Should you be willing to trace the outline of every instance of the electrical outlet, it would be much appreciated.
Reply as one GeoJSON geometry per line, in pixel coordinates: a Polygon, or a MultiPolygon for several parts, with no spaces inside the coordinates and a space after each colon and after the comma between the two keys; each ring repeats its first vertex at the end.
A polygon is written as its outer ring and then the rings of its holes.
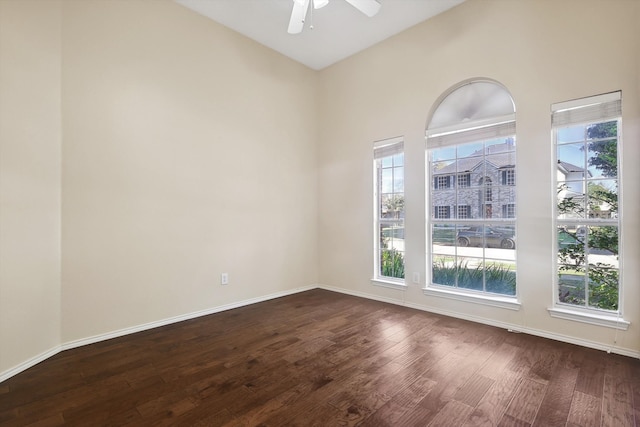
{"type": "Polygon", "coordinates": [[[413,283],[419,284],[420,282],[420,273],[418,272],[414,272],[413,275],[413,283]]]}
{"type": "Polygon", "coordinates": [[[223,285],[228,285],[229,283],[229,274],[227,273],[222,273],[220,279],[220,284],[223,285]]]}

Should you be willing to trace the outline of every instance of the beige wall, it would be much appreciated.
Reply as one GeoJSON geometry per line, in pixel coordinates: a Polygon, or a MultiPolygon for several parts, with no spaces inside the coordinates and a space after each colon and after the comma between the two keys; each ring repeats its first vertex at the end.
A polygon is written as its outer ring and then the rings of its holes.
{"type": "Polygon", "coordinates": [[[4,371],[40,355],[46,355],[60,343],[60,166],[61,159],[60,16],[59,2],[24,1],[2,0],[0,4],[0,378],[4,371]]]}
{"type": "Polygon", "coordinates": [[[316,159],[317,73],[170,1],[1,1],[0,66],[2,160],[0,233],[0,379],[70,345],[147,324],[284,293],[317,283],[317,186],[316,159]],[[230,285],[220,286],[220,273],[229,273],[230,285]]]}
{"type": "Polygon", "coordinates": [[[106,1],[65,2],[63,12],[63,134],[63,323],[63,342],[67,342],[227,304],[317,284],[316,216],[317,212],[316,143],[316,73],[171,1],[106,1]],[[220,273],[229,273],[230,285],[220,286],[220,273]]]}
{"type": "Polygon", "coordinates": [[[343,288],[351,292],[401,301],[426,309],[496,324],[514,326],[544,335],[607,346],[614,343],[615,330],[551,318],[546,310],[552,306],[553,257],[552,210],[553,199],[550,130],[550,104],[621,89],[623,93],[623,131],[624,143],[623,270],[624,318],[633,323],[627,332],[618,332],[617,346],[632,354],[640,351],[640,312],[637,307],[640,248],[638,211],[640,207],[640,178],[637,164],[640,159],[640,109],[638,85],[640,2],[623,0],[608,1],[543,1],[535,0],[505,1],[472,0],[321,72],[321,106],[323,125],[320,132],[319,153],[320,283],[343,288]],[[421,290],[425,282],[425,207],[424,133],[429,114],[438,97],[458,82],[475,77],[489,77],[503,83],[511,92],[517,108],[518,172],[518,284],[522,309],[514,311],[425,296],[421,290]],[[406,233],[408,277],[419,271],[422,284],[410,284],[407,293],[373,286],[370,282],[373,270],[372,248],[372,141],[401,135],[405,135],[406,233]]]}

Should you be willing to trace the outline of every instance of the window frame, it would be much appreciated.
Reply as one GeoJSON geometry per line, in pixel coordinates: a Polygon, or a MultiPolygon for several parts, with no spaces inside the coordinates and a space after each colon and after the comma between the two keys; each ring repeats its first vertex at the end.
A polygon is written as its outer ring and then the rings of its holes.
{"type": "MultiPolygon", "coordinates": [[[[501,203],[516,202],[515,184],[504,199],[502,195],[502,181],[498,172],[491,176],[492,187],[478,186],[478,176],[469,180],[470,187],[451,185],[446,191],[472,191],[477,198],[472,204],[471,220],[454,218],[444,219],[435,218],[434,207],[448,198],[455,201],[451,211],[456,213],[459,200],[457,195],[439,195],[441,188],[434,179],[434,172],[444,167],[452,169],[451,165],[473,153],[457,155],[454,147],[483,142],[483,162],[489,160],[488,142],[504,138],[504,144],[513,144],[515,140],[515,103],[505,87],[493,80],[483,79],[461,82],[443,95],[432,111],[426,132],[426,205],[427,279],[423,291],[426,295],[452,299],[514,310],[520,310],[517,285],[513,292],[497,293],[497,288],[489,289],[483,268],[482,285],[480,291],[457,286],[459,278],[455,279],[456,286],[443,282],[439,284],[434,281],[435,261],[444,262],[444,271],[456,266],[457,260],[449,267],[447,243],[457,249],[458,227],[478,224],[485,226],[508,224],[514,234],[516,229],[516,218],[500,219],[502,209],[496,209],[501,203]],[[473,107],[474,119],[469,121],[468,109],[473,107]],[[493,211],[494,218],[485,218],[485,212],[493,211]],[[442,152],[433,154],[442,147],[442,152]],[[444,246],[436,249],[434,245],[444,246]],[[442,162],[444,166],[435,164],[442,162]],[[491,104],[491,108],[484,107],[491,104]]],[[[496,239],[497,235],[483,238],[481,258],[482,265],[487,261],[487,266],[500,264],[500,260],[488,255],[485,248],[489,239],[496,239]]],[[[517,274],[516,252],[514,247],[513,257],[505,256],[505,261],[511,265],[507,268],[517,274]]],[[[453,175],[464,174],[467,167],[458,169],[453,175]]],[[[516,153],[515,147],[504,151],[516,153]]]]}
{"type": "MultiPolygon", "coordinates": [[[[552,131],[551,136],[553,151],[552,161],[554,165],[567,165],[566,161],[558,158],[558,146],[581,145],[587,148],[589,143],[599,139],[590,140],[585,134],[583,139],[572,142],[559,142],[558,135],[560,131],[574,127],[584,126],[586,131],[588,126],[616,121],[617,125],[616,130],[616,144],[617,158],[615,178],[607,177],[606,179],[616,182],[618,210],[615,218],[590,217],[586,210],[581,218],[560,218],[561,214],[558,205],[558,187],[561,182],[573,183],[582,187],[582,199],[589,199],[586,189],[592,180],[586,168],[579,178],[559,180],[557,168],[553,168],[553,177],[552,181],[554,198],[553,209],[553,262],[554,270],[552,306],[548,310],[552,317],[565,319],[625,330],[628,328],[629,323],[622,318],[623,297],[622,256],[623,250],[622,246],[623,224],[621,218],[623,196],[622,181],[622,96],[621,91],[556,103],[551,106],[552,131]],[[603,309],[589,305],[589,262],[585,260],[585,302],[579,305],[560,301],[560,254],[558,230],[585,227],[603,227],[612,226],[617,228],[618,239],[617,268],[617,286],[618,298],[616,310],[603,309]]],[[[583,253],[585,257],[590,255],[588,243],[583,253]]],[[[589,167],[587,153],[584,149],[585,153],[585,167],[589,167]]],[[[608,137],[603,140],[613,139],[608,137]]]]}
{"type": "MultiPolygon", "coordinates": [[[[403,205],[401,217],[394,221],[402,224],[404,230],[404,198],[405,194],[404,183],[404,170],[405,166],[404,149],[404,137],[393,138],[375,141],[373,145],[373,210],[374,214],[373,223],[373,233],[374,237],[373,248],[373,275],[371,280],[374,285],[386,287],[405,289],[406,285],[406,273],[403,278],[382,275],[382,264],[381,260],[383,248],[381,246],[383,236],[381,234],[381,225],[384,219],[382,216],[382,187],[381,176],[382,167],[381,163],[383,159],[392,158],[400,154],[403,156],[402,165],[402,191],[395,191],[395,175],[392,179],[393,192],[389,193],[383,193],[394,195],[401,194],[403,198],[403,205]]],[[[404,270],[405,256],[406,250],[400,251],[404,270]]],[[[392,164],[391,169],[399,167],[392,164]]],[[[392,235],[392,240],[396,239],[392,235]]]]}

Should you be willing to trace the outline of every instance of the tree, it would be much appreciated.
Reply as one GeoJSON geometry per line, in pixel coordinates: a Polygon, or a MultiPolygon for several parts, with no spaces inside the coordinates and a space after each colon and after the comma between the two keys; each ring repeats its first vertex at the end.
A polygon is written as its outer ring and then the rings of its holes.
{"type": "Polygon", "coordinates": [[[400,214],[404,209],[404,195],[393,195],[393,196],[384,200],[383,203],[387,213],[392,213],[394,219],[400,219],[400,214]]]}
{"type": "Polygon", "coordinates": [[[587,137],[592,141],[588,143],[589,150],[597,154],[589,159],[589,166],[593,166],[602,172],[605,177],[617,178],[617,121],[611,121],[592,125],[587,128],[587,137]]]}

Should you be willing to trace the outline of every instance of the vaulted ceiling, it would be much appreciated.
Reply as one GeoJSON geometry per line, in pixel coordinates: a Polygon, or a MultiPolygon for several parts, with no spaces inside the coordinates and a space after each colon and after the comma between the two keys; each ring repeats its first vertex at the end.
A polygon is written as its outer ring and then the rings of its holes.
{"type": "Polygon", "coordinates": [[[291,35],[287,31],[294,0],[175,0],[176,2],[201,14],[297,61],[315,70],[320,70],[436,15],[463,2],[465,0],[378,0],[382,5],[379,12],[371,18],[367,17],[344,0],[330,0],[328,5],[317,10],[313,10],[307,15],[304,29],[301,34],[291,35]]]}

